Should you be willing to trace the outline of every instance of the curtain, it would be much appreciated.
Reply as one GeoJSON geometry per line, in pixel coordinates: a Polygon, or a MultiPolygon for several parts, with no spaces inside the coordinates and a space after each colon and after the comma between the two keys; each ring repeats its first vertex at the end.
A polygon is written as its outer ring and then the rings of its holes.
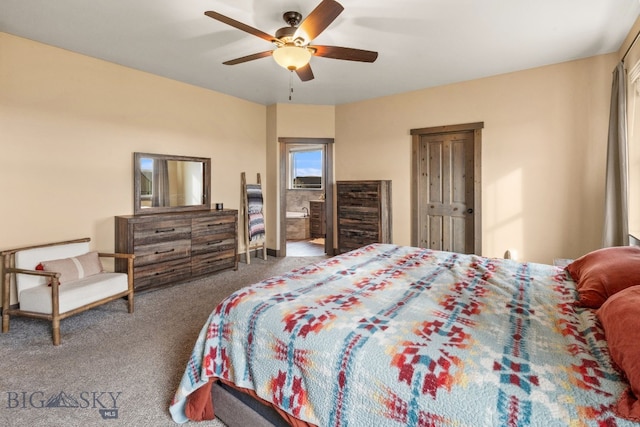
{"type": "Polygon", "coordinates": [[[167,160],[155,159],[153,164],[152,195],[152,206],[159,207],[170,206],[169,193],[169,178],[167,160]]]}
{"type": "Polygon", "coordinates": [[[627,246],[629,241],[628,230],[628,167],[627,152],[626,79],[623,62],[620,62],[614,70],[613,75],[608,140],[606,175],[605,204],[605,217],[603,239],[603,247],[618,246],[627,246]]]}

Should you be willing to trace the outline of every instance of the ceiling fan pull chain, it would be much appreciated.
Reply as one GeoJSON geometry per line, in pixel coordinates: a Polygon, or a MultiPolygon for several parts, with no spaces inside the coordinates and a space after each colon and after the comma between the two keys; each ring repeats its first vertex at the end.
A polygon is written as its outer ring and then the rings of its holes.
{"type": "Polygon", "coordinates": [[[293,79],[293,70],[290,71],[289,86],[289,101],[293,100],[292,99],[293,89],[292,83],[293,79]]]}

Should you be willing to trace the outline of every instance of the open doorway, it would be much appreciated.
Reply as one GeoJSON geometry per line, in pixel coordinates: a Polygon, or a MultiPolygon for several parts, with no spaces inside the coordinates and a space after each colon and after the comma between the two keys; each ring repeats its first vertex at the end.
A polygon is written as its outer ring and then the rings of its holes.
{"type": "Polygon", "coordinates": [[[280,194],[279,201],[280,221],[279,252],[280,256],[314,256],[326,254],[333,255],[333,188],[334,184],[333,171],[333,138],[279,138],[280,146],[280,194]]]}

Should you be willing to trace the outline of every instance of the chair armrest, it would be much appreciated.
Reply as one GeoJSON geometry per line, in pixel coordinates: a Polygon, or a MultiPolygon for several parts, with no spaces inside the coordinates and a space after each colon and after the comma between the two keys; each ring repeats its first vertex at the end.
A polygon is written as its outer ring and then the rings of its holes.
{"type": "Polygon", "coordinates": [[[51,271],[33,270],[24,269],[16,268],[9,268],[5,270],[8,273],[15,273],[42,276],[54,278],[54,277],[60,279],[58,278],[62,275],[60,273],[51,271]]]}
{"type": "MultiPolygon", "coordinates": [[[[58,297],[59,287],[60,283],[59,280],[61,273],[52,271],[30,270],[26,269],[14,268],[6,268],[6,273],[22,274],[49,277],[52,295],[52,311],[57,314],[58,310],[58,297]]],[[[5,280],[2,282],[3,288],[4,293],[4,287],[9,287],[10,285],[9,281],[5,280]]],[[[6,295],[10,295],[10,291],[8,288],[6,291],[6,295]]]]}
{"type": "Polygon", "coordinates": [[[127,265],[128,287],[131,294],[130,298],[132,298],[134,285],[133,284],[134,266],[134,262],[135,254],[117,253],[98,253],[98,257],[107,257],[118,258],[127,260],[127,265]]]}
{"type": "MultiPolygon", "coordinates": [[[[50,277],[49,283],[51,295],[51,307],[54,318],[59,314],[59,288],[60,284],[59,279],[61,277],[61,273],[52,271],[30,270],[11,267],[6,269],[6,273],[23,274],[50,277]]],[[[6,292],[5,295],[10,295],[10,289],[4,290],[4,288],[9,286],[8,280],[3,280],[3,292],[6,292]]]]}

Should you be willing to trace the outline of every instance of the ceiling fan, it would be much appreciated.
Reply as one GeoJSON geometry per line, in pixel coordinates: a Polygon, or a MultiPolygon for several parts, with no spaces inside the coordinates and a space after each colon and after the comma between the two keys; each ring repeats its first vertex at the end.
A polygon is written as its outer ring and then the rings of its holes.
{"type": "Polygon", "coordinates": [[[303,21],[300,13],[293,11],[285,12],[282,17],[290,26],[278,29],[274,36],[213,11],[204,12],[207,16],[275,44],[276,49],[252,54],[224,62],[225,65],[234,65],[269,56],[273,56],[276,62],[283,67],[295,72],[302,81],[308,81],[314,78],[309,62],[311,56],[317,56],[335,59],[365,62],[373,62],[377,59],[378,53],[373,51],[334,46],[310,45],[312,41],[331,24],[345,8],[335,0],[323,0],[303,21]]]}

